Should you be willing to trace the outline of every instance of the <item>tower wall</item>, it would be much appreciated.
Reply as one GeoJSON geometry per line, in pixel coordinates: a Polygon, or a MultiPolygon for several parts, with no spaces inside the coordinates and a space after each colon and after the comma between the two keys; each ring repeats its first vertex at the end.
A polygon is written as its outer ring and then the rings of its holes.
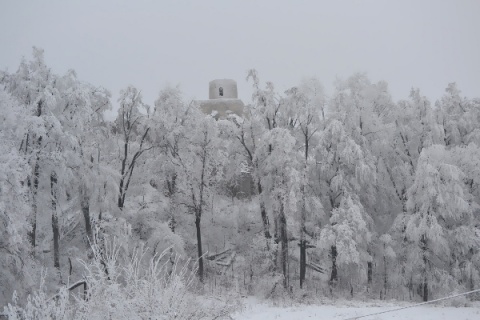
{"type": "Polygon", "coordinates": [[[237,99],[238,97],[237,85],[236,81],[229,79],[217,79],[209,82],[209,99],[221,99],[225,98],[230,99],[237,99]]]}

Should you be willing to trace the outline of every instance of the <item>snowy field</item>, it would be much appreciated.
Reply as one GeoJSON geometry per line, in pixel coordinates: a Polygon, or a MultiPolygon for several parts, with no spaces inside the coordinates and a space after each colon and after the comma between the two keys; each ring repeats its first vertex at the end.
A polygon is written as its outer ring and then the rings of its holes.
{"type": "MultiPolygon", "coordinates": [[[[238,320],[282,320],[325,319],[345,320],[370,314],[394,309],[409,305],[407,304],[396,305],[392,303],[373,304],[371,303],[366,304],[349,302],[342,305],[315,305],[287,307],[278,307],[249,300],[246,303],[245,309],[240,313],[233,315],[233,319],[238,320]]],[[[365,317],[359,318],[363,320],[405,319],[418,320],[480,320],[480,306],[474,307],[462,307],[421,306],[393,312],[365,317]]]]}

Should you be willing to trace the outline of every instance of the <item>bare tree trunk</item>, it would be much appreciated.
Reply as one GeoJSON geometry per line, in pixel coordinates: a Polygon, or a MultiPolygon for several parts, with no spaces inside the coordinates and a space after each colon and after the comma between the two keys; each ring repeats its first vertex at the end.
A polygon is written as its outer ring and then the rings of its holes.
{"type": "Polygon", "coordinates": [[[370,249],[367,249],[367,252],[370,256],[371,261],[367,261],[367,279],[368,289],[369,289],[372,283],[373,279],[373,261],[372,263],[373,258],[371,254],[371,253],[370,249]]]}
{"type": "Polygon", "coordinates": [[[303,284],[305,280],[306,272],[306,242],[305,240],[301,240],[300,243],[300,288],[303,288],[303,284]]]}
{"type": "MultiPolygon", "coordinates": [[[[40,136],[36,142],[37,144],[36,159],[34,168],[33,179],[32,202],[33,215],[32,228],[31,232],[28,233],[33,250],[32,249],[33,255],[35,257],[36,239],[37,217],[37,210],[38,212],[37,203],[37,197],[39,182],[40,165],[39,163],[40,157],[39,150],[42,143],[42,136],[40,136]]],[[[43,100],[39,100],[37,104],[37,111],[36,116],[39,117],[42,115],[43,100]]],[[[26,152],[28,149],[28,144],[29,133],[27,135],[25,150],[26,152]]]]}
{"type": "Polygon", "coordinates": [[[470,267],[469,286],[469,290],[472,291],[475,289],[475,281],[474,281],[472,269],[470,267]]]}
{"type": "Polygon", "coordinates": [[[335,287],[338,280],[337,267],[336,263],[337,253],[337,249],[335,245],[332,245],[331,248],[330,256],[332,261],[332,267],[330,279],[329,284],[331,288],[335,287]]]}
{"type": "MultiPolygon", "coordinates": [[[[205,173],[207,161],[207,155],[208,134],[206,131],[204,134],[204,142],[202,156],[202,168],[200,180],[199,201],[196,207],[195,212],[196,218],[195,222],[197,235],[197,243],[199,263],[199,279],[202,284],[204,280],[204,274],[203,255],[201,233],[201,225],[200,227],[202,213],[203,213],[204,190],[205,184],[206,186],[205,179],[206,181],[205,173]]],[[[192,190],[193,203],[195,204],[194,190],[192,190]]]]}
{"type": "Polygon", "coordinates": [[[302,201],[300,231],[300,244],[299,242],[300,250],[300,287],[302,290],[306,274],[306,243],[305,234],[306,212],[306,203],[305,186],[306,185],[302,184],[301,189],[302,197],[302,201]]]}
{"type": "Polygon", "coordinates": [[[280,230],[281,252],[281,256],[282,270],[284,277],[283,285],[285,289],[286,288],[288,287],[289,279],[288,271],[287,267],[288,261],[288,249],[287,228],[286,219],[284,211],[284,208],[283,201],[280,205],[280,209],[279,224],[280,230]]]}
{"type": "Polygon", "coordinates": [[[263,226],[264,228],[264,235],[267,240],[270,239],[271,239],[270,229],[270,225],[264,202],[261,199],[260,204],[261,214],[263,226]]]}
{"type": "MultiPolygon", "coordinates": [[[[33,215],[31,223],[32,227],[31,232],[28,233],[32,247],[33,256],[35,256],[36,240],[37,216],[38,209],[37,200],[38,189],[39,185],[40,165],[40,158],[38,150],[35,163],[33,175],[32,201],[32,207],[33,215]]],[[[37,143],[40,147],[42,141],[42,137],[39,137],[37,143]]],[[[31,187],[29,178],[29,186],[31,187]]]]}
{"type": "Polygon", "coordinates": [[[428,244],[427,237],[424,233],[421,238],[420,240],[422,252],[423,266],[423,276],[422,291],[423,301],[427,302],[429,297],[428,282],[427,274],[428,264],[428,260],[427,256],[428,244]]]}
{"type": "Polygon", "coordinates": [[[425,276],[423,280],[423,300],[424,302],[428,301],[428,294],[429,296],[428,287],[428,280],[426,276],[425,276]]]}
{"type": "Polygon", "coordinates": [[[305,187],[303,184],[301,187],[302,198],[302,202],[300,228],[300,244],[299,242],[300,250],[300,288],[303,288],[303,284],[305,280],[306,272],[306,245],[305,232],[306,214],[306,210],[305,187]]]}
{"type": "Polygon", "coordinates": [[[367,264],[367,282],[369,286],[372,284],[373,276],[373,265],[372,261],[368,261],[367,264]]]}
{"type": "MultiPolygon", "coordinates": [[[[267,249],[270,250],[268,240],[271,239],[270,229],[270,225],[264,201],[260,199],[260,207],[262,222],[264,231],[264,235],[267,240],[267,249]]],[[[257,184],[259,197],[261,198],[262,196],[263,189],[260,180],[257,184]]]]}
{"type": "Polygon", "coordinates": [[[276,271],[280,269],[280,263],[278,245],[280,242],[280,233],[281,235],[280,229],[279,216],[277,215],[274,219],[274,244],[275,244],[273,253],[272,254],[274,260],[273,263],[274,268],[273,271],[278,272],[276,271]]]}
{"type": "Polygon", "coordinates": [[[56,190],[57,180],[57,176],[55,172],[51,172],[50,179],[52,202],[52,226],[53,236],[54,258],[54,267],[60,270],[59,251],[59,242],[60,236],[58,220],[58,216],[56,211],[57,203],[57,194],[56,190]]]}
{"type": "MultiPolygon", "coordinates": [[[[387,260],[385,255],[385,253],[383,257],[384,267],[384,298],[386,299],[388,284],[388,278],[387,269],[388,271],[387,260]]],[[[385,244],[384,247],[385,249],[385,244]]]]}
{"type": "Polygon", "coordinates": [[[126,164],[128,155],[128,151],[129,141],[127,137],[124,144],[124,153],[122,161],[121,172],[120,170],[121,176],[121,177],[119,185],[119,193],[117,206],[121,209],[123,209],[125,197],[126,190],[124,188],[125,179],[126,175],[126,164]]]}
{"type": "Polygon", "coordinates": [[[166,184],[168,193],[168,197],[173,197],[176,191],[176,182],[177,176],[175,172],[174,174],[172,174],[170,179],[167,178],[166,180],[166,184]]]}
{"type": "Polygon", "coordinates": [[[92,229],[90,212],[89,203],[90,198],[87,194],[86,186],[82,186],[81,195],[81,207],[84,218],[85,224],[86,234],[88,239],[87,248],[89,248],[91,243],[93,243],[93,233],[92,229]]]}
{"type": "Polygon", "coordinates": [[[204,275],[203,254],[202,245],[201,232],[201,228],[200,224],[201,220],[200,216],[197,215],[195,222],[197,237],[197,243],[198,255],[199,259],[198,262],[199,266],[198,273],[200,282],[203,283],[204,281],[204,275]]]}
{"type": "Polygon", "coordinates": [[[28,232],[28,237],[32,247],[32,255],[35,256],[36,240],[36,231],[37,223],[36,219],[37,213],[36,206],[34,205],[32,205],[33,209],[33,216],[31,222],[31,231],[28,232]]]}
{"type": "Polygon", "coordinates": [[[121,173],[121,177],[119,185],[119,194],[117,204],[118,208],[123,209],[125,202],[126,194],[128,190],[136,163],[138,159],[144,152],[152,149],[152,146],[148,148],[143,148],[143,145],[149,132],[150,128],[147,128],[142,136],[140,141],[140,145],[138,150],[133,156],[129,164],[127,165],[128,154],[129,150],[129,145],[130,141],[128,135],[125,139],[124,146],[124,153],[122,161],[121,173]]]}
{"type": "Polygon", "coordinates": [[[308,163],[309,145],[309,141],[311,137],[308,125],[312,119],[309,117],[310,120],[308,120],[305,126],[302,130],[305,145],[303,173],[303,180],[300,189],[302,197],[301,217],[300,226],[300,244],[299,242],[300,250],[300,288],[303,288],[303,284],[305,280],[306,272],[306,251],[307,243],[305,235],[306,221],[306,186],[308,163]]]}

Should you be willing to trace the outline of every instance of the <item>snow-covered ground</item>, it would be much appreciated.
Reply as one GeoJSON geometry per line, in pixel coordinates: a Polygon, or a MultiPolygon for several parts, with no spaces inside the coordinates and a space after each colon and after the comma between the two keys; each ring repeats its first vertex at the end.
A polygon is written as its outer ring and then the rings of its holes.
{"type": "MultiPolygon", "coordinates": [[[[247,300],[244,311],[234,314],[232,319],[239,320],[299,320],[310,319],[314,320],[327,319],[341,320],[352,319],[365,315],[394,309],[410,305],[403,302],[396,306],[394,303],[344,303],[338,303],[335,305],[312,305],[288,307],[279,307],[261,303],[253,300],[247,300]]],[[[480,320],[480,307],[445,307],[444,306],[420,306],[392,312],[360,318],[360,319],[365,320],[404,319],[419,320],[480,320]]]]}

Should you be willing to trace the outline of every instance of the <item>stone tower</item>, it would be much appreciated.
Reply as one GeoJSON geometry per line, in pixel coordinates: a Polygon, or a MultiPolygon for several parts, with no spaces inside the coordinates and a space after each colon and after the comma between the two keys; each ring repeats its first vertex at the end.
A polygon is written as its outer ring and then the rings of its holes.
{"type": "Polygon", "coordinates": [[[238,99],[237,83],[233,80],[229,79],[218,79],[210,81],[209,86],[209,99],[238,99]]]}
{"type": "Polygon", "coordinates": [[[239,116],[243,116],[244,103],[238,98],[237,84],[235,80],[229,79],[216,79],[209,82],[209,100],[198,100],[197,102],[202,110],[206,114],[210,114],[217,119],[224,119],[231,113],[235,114],[239,116]]]}

